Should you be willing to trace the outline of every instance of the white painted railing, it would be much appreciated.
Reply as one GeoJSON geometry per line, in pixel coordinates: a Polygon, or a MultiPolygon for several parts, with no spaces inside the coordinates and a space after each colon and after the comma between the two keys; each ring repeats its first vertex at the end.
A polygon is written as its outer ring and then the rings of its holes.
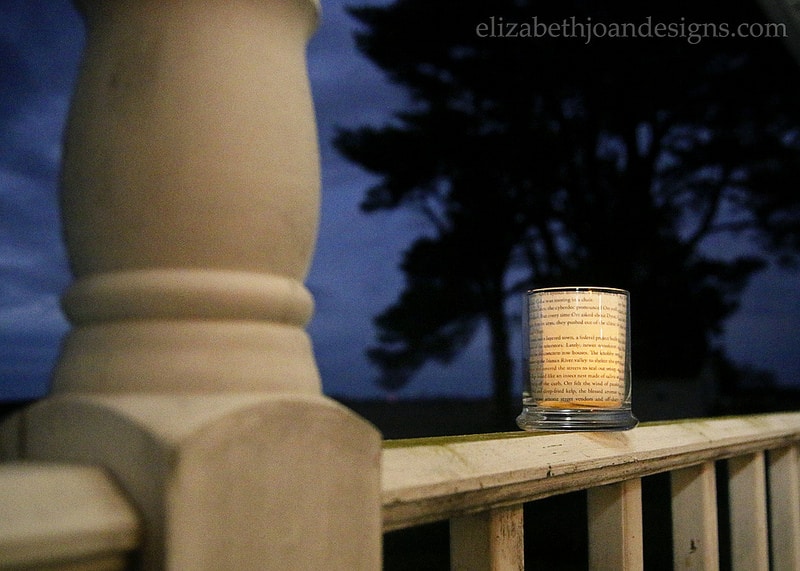
{"type": "Polygon", "coordinates": [[[98,467],[45,463],[9,463],[0,464],[0,565],[0,569],[125,569],[130,560],[129,556],[139,547],[142,538],[139,519],[134,509],[105,471],[98,467]]]}
{"type": "Polygon", "coordinates": [[[608,433],[528,434],[522,433],[386,442],[383,452],[382,477],[384,531],[390,531],[449,518],[452,570],[523,569],[523,503],[578,490],[588,490],[589,569],[642,569],[643,553],[641,479],[666,471],[671,474],[672,537],[674,569],[719,569],[718,522],[715,462],[728,462],[731,556],[734,570],[800,569],[800,412],[646,424],[628,432],[608,433]]]}
{"type": "MultiPolygon", "coordinates": [[[[382,461],[383,530],[387,532],[441,520],[450,520],[451,570],[513,570],[525,568],[523,504],[582,489],[588,492],[589,569],[597,570],[643,569],[643,549],[641,479],[668,471],[671,481],[673,568],[678,569],[719,569],[716,462],[727,462],[732,568],[741,570],[800,569],[800,412],[646,424],[626,433],[508,433],[384,442],[382,461]]],[[[0,522],[0,568],[38,568],[47,563],[56,568],[74,568],[76,561],[106,569],[123,569],[131,560],[127,555],[140,545],[143,530],[134,510],[101,469],[87,467],[11,463],[0,468],[0,505],[5,516],[0,522]]]]}

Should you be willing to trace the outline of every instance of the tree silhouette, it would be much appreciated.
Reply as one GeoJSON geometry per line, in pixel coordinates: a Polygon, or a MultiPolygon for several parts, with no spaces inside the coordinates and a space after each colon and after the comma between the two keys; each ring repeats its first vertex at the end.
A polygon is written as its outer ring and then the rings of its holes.
{"type": "Polygon", "coordinates": [[[748,278],[772,258],[787,264],[797,260],[800,203],[793,187],[799,173],[800,75],[780,39],[699,37],[689,32],[722,34],[743,23],[766,22],[755,4],[726,5],[724,14],[710,2],[606,2],[600,7],[583,2],[551,3],[464,0],[456,6],[422,0],[399,0],[388,6],[349,9],[363,27],[356,35],[357,47],[411,96],[411,108],[397,112],[388,125],[339,131],[334,143],[342,154],[381,178],[361,202],[364,212],[413,207],[430,222],[430,231],[411,244],[401,263],[407,282],[397,301],[376,318],[378,342],[367,354],[381,368],[380,384],[390,390],[404,385],[427,360],[451,361],[470,341],[482,323],[488,326],[495,400],[500,414],[507,414],[513,370],[509,347],[508,297],[530,287],[552,285],[608,285],[631,290],[634,368],[638,377],[693,377],[707,360],[723,320],[737,308],[738,297],[748,278]],[[536,23],[561,23],[672,23],[683,38],[632,38],[500,37],[513,24],[536,23]],[[746,253],[709,248],[710,238],[735,235],[750,242],[746,253]]]}

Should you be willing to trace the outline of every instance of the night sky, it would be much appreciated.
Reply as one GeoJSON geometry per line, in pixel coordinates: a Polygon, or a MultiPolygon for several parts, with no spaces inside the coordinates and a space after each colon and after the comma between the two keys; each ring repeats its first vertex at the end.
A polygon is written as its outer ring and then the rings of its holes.
{"type": "MultiPolygon", "coordinates": [[[[59,297],[70,281],[58,217],[57,182],[62,130],[84,39],[81,20],[67,0],[4,0],[0,5],[0,401],[41,397],[48,391],[49,374],[68,326],[59,309],[59,297]]],[[[318,248],[307,283],[316,300],[316,314],[309,326],[326,394],[343,397],[387,397],[374,381],[377,373],[366,360],[363,349],[374,341],[372,318],[394,300],[404,280],[397,266],[404,248],[427,228],[423,220],[405,212],[363,215],[357,207],[372,179],[337,155],[330,143],[336,128],[385,123],[405,104],[404,92],[386,82],[377,69],[357,52],[351,35],[355,25],[342,8],[353,1],[323,0],[322,24],[309,46],[309,72],[316,106],[322,164],[323,203],[318,248]]],[[[733,360],[772,371],[780,384],[800,383],[800,274],[771,268],[756,276],[748,287],[739,312],[727,321],[722,341],[733,360]]],[[[477,397],[490,395],[487,335],[480,334],[467,352],[450,367],[428,366],[394,398],[443,396],[477,397]]],[[[725,243],[708,247],[731,249],[747,245],[725,243]]],[[[517,313],[519,304],[510,303],[511,311],[517,313]]]]}

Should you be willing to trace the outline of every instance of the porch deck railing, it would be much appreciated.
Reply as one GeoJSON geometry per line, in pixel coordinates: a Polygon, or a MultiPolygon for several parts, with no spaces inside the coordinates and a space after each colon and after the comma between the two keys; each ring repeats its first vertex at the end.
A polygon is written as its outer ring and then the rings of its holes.
{"type": "Polygon", "coordinates": [[[641,479],[668,471],[671,480],[672,546],[674,569],[719,569],[717,485],[715,463],[728,462],[731,555],[734,570],[800,569],[800,467],[797,460],[800,441],[800,412],[646,424],[626,433],[513,434],[389,442],[384,446],[382,494],[384,530],[389,531],[449,518],[452,570],[523,569],[523,503],[578,490],[588,491],[589,569],[642,569],[643,551],[641,479]]]}
{"type": "Polygon", "coordinates": [[[736,569],[798,569],[798,450],[800,413],[644,425],[628,433],[512,434],[383,443],[375,427],[324,395],[306,325],[312,313],[313,299],[304,285],[316,239],[320,178],[314,111],[305,65],[305,48],[318,16],[318,0],[112,2],[80,0],[88,30],[85,52],[68,119],[60,181],[64,235],[75,279],[62,301],[71,325],[53,375],[51,395],[0,422],[0,567],[13,569],[274,570],[375,571],[380,568],[383,532],[436,520],[450,520],[453,569],[520,569],[523,561],[522,505],[550,495],[588,489],[589,565],[594,569],[638,569],[642,563],[641,480],[660,471],[671,473],[674,557],[677,568],[714,569],[718,565],[715,462],[728,463],[732,560],[736,569]]]}
{"type": "MultiPolygon", "coordinates": [[[[626,433],[511,433],[442,438],[385,441],[382,456],[382,504],[384,533],[441,520],[450,520],[450,557],[452,570],[523,570],[523,504],[582,489],[588,492],[589,569],[643,569],[642,478],[665,472],[670,474],[673,565],[675,569],[718,569],[720,560],[716,462],[727,462],[731,560],[733,570],[800,569],[800,412],[646,424],[626,433]]],[[[89,568],[125,568],[143,535],[137,513],[102,470],[89,467],[12,463],[0,467],[0,568],[74,568],[79,563],[89,568]]]]}

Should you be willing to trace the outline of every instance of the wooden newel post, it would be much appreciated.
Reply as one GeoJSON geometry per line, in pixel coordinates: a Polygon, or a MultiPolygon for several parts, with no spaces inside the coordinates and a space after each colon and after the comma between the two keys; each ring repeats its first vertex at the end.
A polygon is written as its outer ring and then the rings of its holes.
{"type": "Polygon", "coordinates": [[[145,569],[378,569],[380,565],[379,435],[372,426],[322,395],[311,345],[304,328],[312,312],[312,298],[303,285],[313,252],[319,204],[319,179],[315,124],[305,65],[305,45],[316,24],[319,7],[310,0],[240,0],[122,1],[85,0],[79,3],[89,26],[86,51],[68,123],[62,179],[64,228],[75,280],[63,300],[72,325],[55,373],[52,396],[26,410],[23,457],[97,463],[108,467],[142,513],[146,545],[137,564],[145,569]]]}
{"type": "Polygon", "coordinates": [[[311,0],[84,2],[89,31],[85,56],[70,114],[62,175],[62,202],[66,239],[76,280],[64,298],[65,309],[75,327],[69,335],[56,376],[56,391],[197,393],[265,390],[315,394],[320,390],[311,349],[303,327],[311,315],[312,299],[302,284],[311,259],[317,227],[319,180],[315,125],[305,66],[305,43],[315,24],[316,12],[311,0]]]}

